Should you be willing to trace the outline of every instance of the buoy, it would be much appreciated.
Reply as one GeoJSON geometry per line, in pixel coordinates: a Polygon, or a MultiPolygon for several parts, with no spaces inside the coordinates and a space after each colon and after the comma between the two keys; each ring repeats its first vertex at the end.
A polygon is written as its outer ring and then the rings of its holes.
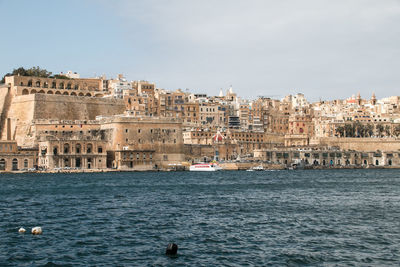
{"type": "Polygon", "coordinates": [[[31,231],[33,235],[38,235],[42,234],[42,228],[40,227],[36,227],[32,228],[32,231],[31,231]]]}
{"type": "Polygon", "coordinates": [[[177,244],[173,243],[169,243],[171,244],[168,244],[166,251],[166,255],[176,255],[178,250],[178,248],[177,244]]]}
{"type": "Polygon", "coordinates": [[[22,227],[17,231],[20,233],[24,233],[27,231],[22,227]]]}

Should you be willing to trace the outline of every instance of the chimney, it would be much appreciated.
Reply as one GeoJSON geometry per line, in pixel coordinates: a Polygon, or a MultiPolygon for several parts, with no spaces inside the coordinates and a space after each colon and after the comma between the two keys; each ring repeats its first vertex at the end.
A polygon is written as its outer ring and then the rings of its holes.
{"type": "Polygon", "coordinates": [[[11,140],[11,119],[9,118],[7,118],[7,140],[11,140]]]}

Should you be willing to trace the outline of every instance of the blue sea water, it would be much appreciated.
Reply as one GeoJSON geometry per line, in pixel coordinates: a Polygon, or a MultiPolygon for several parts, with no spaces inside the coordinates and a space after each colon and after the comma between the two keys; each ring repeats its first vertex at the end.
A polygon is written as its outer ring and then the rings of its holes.
{"type": "Polygon", "coordinates": [[[178,172],[50,174],[9,174],[0,176],[0,266],[400,266],[400,170],[299,170],[300,171],[230,172],[200,173],[178,172]],[[165,257],[165,250],[169,242],[174,242],[179,245],[178,257],[165,257]],[[29,233],[33,226],[42,226],[43,234],[35,237],[29,233]],[[28,230],[25,234],[19,234],[18,229],[22,226],[28,230]]]}

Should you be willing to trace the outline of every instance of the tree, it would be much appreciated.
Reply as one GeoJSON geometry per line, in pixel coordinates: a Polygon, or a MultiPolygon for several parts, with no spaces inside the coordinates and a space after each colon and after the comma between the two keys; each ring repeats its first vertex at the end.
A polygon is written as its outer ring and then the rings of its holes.
{"type": "Polygon", "coordinates": [[[400,125],[397,125],[394,129],[393,133],[397,138],[400,134],[400,125]]]}
{"type": "Polygon", "coordinates": [[[391,130],[389,125],[386,125],[384,129],[385,132],[387,136],[391,136],[391,130]]]}
{"type": "Polygon", "coordinates": [[[340,135],[339,136],[339,137],[343,137],[345,132],[345,128],[342,126],[338,126],[336,129],[336,134],[340,135]]]}
{"type": "Polygon", "coordinates": [[[377,124],[379,125],[376,125],[376,130],[379,137],[382,137],[382,134],[384,130],[384,128],[381,124],[377,124]]]}
{"type": "Polygon", "coordinates": [[[373,131],[374,127],[372,124],[368,124],[365,126],[366,136],[368,135],[368,137],[371,137],[373,135],[373,131]]]}
{"type": "Polygon", "coordinates": [[[38,65],[37,67],[33,67],[28,69],[26,69],[22,67],[15,69],[10,73],[5,74],[2,79],[0,83],[5,83],[5,77],[8,76],[18,75],[23,76],[31,76],[47,78],[51,76],[52,73],[47,71],[46,69],[41,69],[38,65]]]}

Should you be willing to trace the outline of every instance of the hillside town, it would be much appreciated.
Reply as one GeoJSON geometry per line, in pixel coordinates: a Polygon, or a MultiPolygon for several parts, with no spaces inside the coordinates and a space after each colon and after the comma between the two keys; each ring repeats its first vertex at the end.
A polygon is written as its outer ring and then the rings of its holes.
{"type": "Polygon", "coordinates": [[[0,85],[0,171],[53,171],[76,170],[90,171],[125,170],[182,170],[196,162],[219,162],[225,169],[236,170],[261,165],[267,168],[290,168],[294,167],[318,168],[395,168],[400,166],[400,95],[379,99],[375,95],[363,96],[358,92],[348,98],[310,103],[303,94],[289,95],[280,100],[262,96],[252,100],[244,99],[237,95],[232,87],[222,89],[213,96],[185,90],[166,90],[158,87],[155,83],[141,80],[129,81],[121,74],[108,80],[105,76],[92,78],[81,78],[78,73],[69,71],[55,75],[36,67],[30,73],[22,68],[6,75],[0,85]]]}

